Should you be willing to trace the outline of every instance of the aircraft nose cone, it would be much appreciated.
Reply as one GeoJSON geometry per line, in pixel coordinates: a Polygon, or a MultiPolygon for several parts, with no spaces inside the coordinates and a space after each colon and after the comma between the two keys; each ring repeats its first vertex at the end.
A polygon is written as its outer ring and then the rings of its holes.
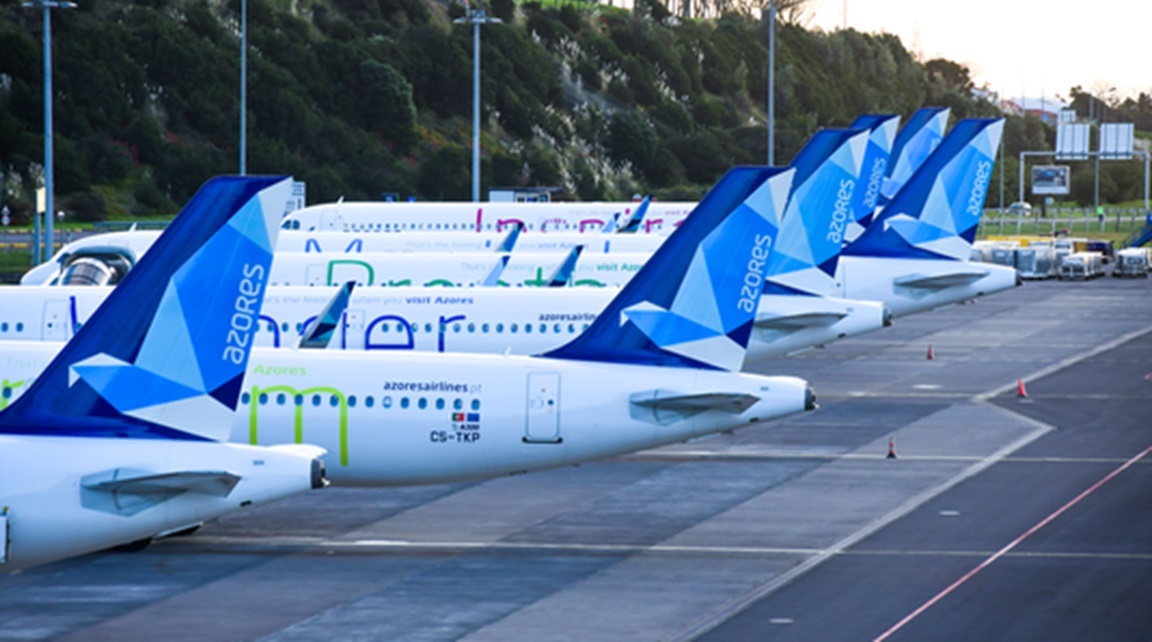
{"type": "Polygon", "coordinates": [[[816,395],[811,386],[807,386],[805,390],[805,410],[813,410],[818,407],[816,395]]]}

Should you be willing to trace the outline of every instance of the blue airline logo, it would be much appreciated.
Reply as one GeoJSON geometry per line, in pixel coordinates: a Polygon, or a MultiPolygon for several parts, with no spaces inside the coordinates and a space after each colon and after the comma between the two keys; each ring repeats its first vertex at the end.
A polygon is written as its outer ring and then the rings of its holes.
{"type": "Polygon", "coordinates": [[[757,310],[767,264],[779,229],[779,221],[791,184],[793,172],[787,171],[768,178],[726,219],[706,236],[694,253],[690,264],[670,307],[666,309],[647,300],[623,309],[621,322],[630,321],[656,345],[665,350],[717,368],[738,370],[743,362],[747,341],[733,335],[736,330],[747,323],[757,310]],[[733,257],[743,257],[739,267],[743,276],[735,276],[730,265],[733,257]]]}
{"type": "Polygon", "coordinates": [[[893,231],[908,245],[936,256],[957,260],[967,260],[971,250],[971,243],[981,215],[1003,129],[1003,119],[984,123],[967,143],[936,174],[924,196],[918,218],[898,211],[884,221],[884,229],[893,231]]]}

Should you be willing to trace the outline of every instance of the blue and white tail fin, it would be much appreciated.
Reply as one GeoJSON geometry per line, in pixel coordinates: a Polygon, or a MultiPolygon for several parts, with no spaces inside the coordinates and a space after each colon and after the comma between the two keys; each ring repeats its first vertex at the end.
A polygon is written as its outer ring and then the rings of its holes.
{"type": "Polygon", "coordinates": [[[882,188],[888,171],[891,154],[900,120],[900,116],[871,114],[858,117],[849,129],[861,128],[871,130],[869,140],[863,161],[861,179],[855,191],[852,207],[852,219],[845,233],[845,242],[850,242],[859,236],[871,222],[880,198],[882,188]]]}
{"type": "Polygon", "coordinates": [[[26,434],[214,440],[227,439],[255,334],[284,204],[291,193],[291,180],[283,177],[215,178],[201,188],[152,247],[25,393],[0,415],[0,432],[26,434]]]}
{"type": "Polygon", "coordinates": [[[742,366],[759,300],[764,267],[774,245],[795,170],[775,168],[737,168],[729,171],[626,285],[586,331],[571,342],[543,356],[576,360],[737,370],[742,366]]]}
{"type": "Polygon", "coordinates": [[[1004,119],[967,119],[956,125],[937,149],[878,215],[871,226],[854,242],[844,249],[846,254],[865,256],[948,259],[965,261],[969,258],[1003,131],[1004,119]]]}
{"type": "Polygon", "coordinates": [[[814,135],[792,162],[796,175],[781,226],[779,240],[766,266],[764,294],[824,294],[832,289],[845,231],[851,214],[851,205],[860,174],[870,133],[867,129],[823,130],[814,135]]]}
{"type": "Polygon", "coordinates": [[[889,171],[881,189],[880,205],[884,204],[894,196],[913,175],[942,142],[950,115],[950,108],[920,108],[909,120],[897,135],[891,151],[892,161],[889,165],[889,171]]]}

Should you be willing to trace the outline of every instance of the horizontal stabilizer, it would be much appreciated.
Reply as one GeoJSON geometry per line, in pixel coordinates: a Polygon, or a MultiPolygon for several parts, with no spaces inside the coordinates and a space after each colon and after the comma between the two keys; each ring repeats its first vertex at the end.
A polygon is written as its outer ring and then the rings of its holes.
{"type": "Polygon", "coordinates": [[[944,274],[926,275],[913,275],[897,278],[893,283],[899,287],[925,289],[943,289],[971,284],[987,276],[988,272],[983,270],[969,270],[965,271],[956,271],[944,274]]]}
{"type": "Polygon", "coordinates": [[[641,420],[654,422],[660,425],[666,425],[689,418],[700,413],[713,410],[735,414],[740,414],[759,401],[759,397],[745,393],[717,392],[682,393],[667,390],[658,389],[631,394],[630,399],[632,417],[641,420]]]}
{"type": "Polygon", "coordinates": [[[119,515],[130,516],[187,492],[218,497],[227,497],[241,480],[239,476],[223,471],[189,471],[158,473],[128,469],[116,469],[87,476],[81,479],[82,505],[86,508],[119,515]]]}
{"type": "Polygon", "coordinates": [[[847,316],[847,312],[838,310],[824,310],[786,315],[758,317],[755,322],[755,327],[760,330],[768,330],[791,331],[814,327],[825,327],[833,325],[847,316]]]}

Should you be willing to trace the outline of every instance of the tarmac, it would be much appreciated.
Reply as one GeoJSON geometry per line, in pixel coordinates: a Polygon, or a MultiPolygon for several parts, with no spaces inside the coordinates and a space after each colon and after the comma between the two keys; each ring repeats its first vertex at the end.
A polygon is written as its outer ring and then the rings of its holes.
{"type": "Polygon", "coordinates": [[[127,640],[795,640],[1152,639],[1152,466],[1152,286],[1148,280],[1103,279],[1086,282],[1031,282],[1015,290],[896,321],[894,327],[750,367],[757,372],[807,377],[821,399],[818,411],[716,437],[573,467],[476,483],[388,489],[330,488],[236,514],[185,536],[160,541],[142,552],[97,554],[0,577],[0,639],[127,640]]]}

